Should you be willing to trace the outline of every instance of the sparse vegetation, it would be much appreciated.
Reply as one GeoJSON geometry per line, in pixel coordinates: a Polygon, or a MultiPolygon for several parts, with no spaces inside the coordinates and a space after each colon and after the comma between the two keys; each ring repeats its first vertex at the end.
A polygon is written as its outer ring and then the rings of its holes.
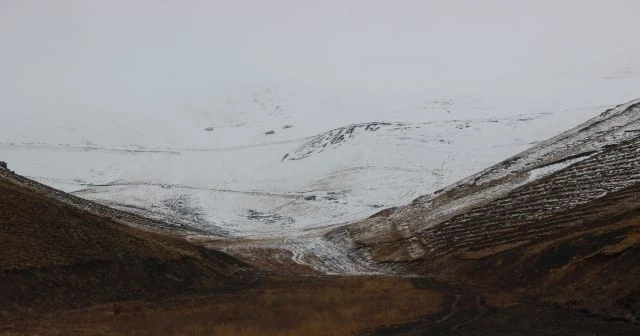
{"type": "Polygon", "coordinates": [[[90,332],[106,335],[330,335],[347,335],[364,331],[378,325],[408,322],[424,315],[436,313],[443,309],[444,296],[436,291],[416,288],[409,279],[386,277],[294,277],[290,278],[272,278],[251,289],[233,295],[217,295],[187,298],[158,302],[128,302],[65,313],[39,322],[36,327],[23,329],[29,332],[72,335],[90,332]]]}

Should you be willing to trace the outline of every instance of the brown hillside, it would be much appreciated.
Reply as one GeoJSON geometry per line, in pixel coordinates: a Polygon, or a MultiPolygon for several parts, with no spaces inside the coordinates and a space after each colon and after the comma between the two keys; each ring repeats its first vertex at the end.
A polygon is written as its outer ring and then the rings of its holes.
{"type": "Polygon", "coordinates": [[[0,247],[0,315],[12,315],[56,309],[74,308],[101,302],[157,297],[168,293],[172,295],[212,288],[222,288],[247,276],[250,267],[224,254],[192,245],[178,238],[144,231],[123,225],[47,196],[40,192],[24,185],[4,172],[0,177],[0,247]]]}

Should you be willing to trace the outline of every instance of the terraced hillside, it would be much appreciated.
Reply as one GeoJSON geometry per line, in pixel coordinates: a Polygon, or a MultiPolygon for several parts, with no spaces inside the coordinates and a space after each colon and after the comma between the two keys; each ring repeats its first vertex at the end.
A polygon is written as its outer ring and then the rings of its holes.
{"type": "Polygon", "coordinates": [[[386,210],[371,218],[330,232],[327,237],[350,247],[354,256],[365,256],[389,270],[427,274],[449,281],[474,283],[492,288],[519,288],[530,294],[559,295],[561,302],[578,302],[593,309],[637,320],[640,315],[640,266],[640,101],[633,101],[610,110],[593,120],[433,195],[419,198],[408,206],[386,210]]]}

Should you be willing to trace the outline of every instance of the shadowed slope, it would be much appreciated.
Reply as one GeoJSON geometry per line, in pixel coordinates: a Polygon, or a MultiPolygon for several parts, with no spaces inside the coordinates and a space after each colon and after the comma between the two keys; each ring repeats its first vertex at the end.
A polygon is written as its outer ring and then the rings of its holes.
{"type": "Polygon", "coordinates": [[[137,229],[124,225],[48,196],[42,192],[21,183],[22,179],[3,170],[0,175],[0,247],[0,314],[18,314],[48,310],[74,308],[101,302],[157,297],[166,294],[172,295],[212,288],[221,288],[248,275],[250,267],[222,253],[192,245],[181,239],[137,229]]]}

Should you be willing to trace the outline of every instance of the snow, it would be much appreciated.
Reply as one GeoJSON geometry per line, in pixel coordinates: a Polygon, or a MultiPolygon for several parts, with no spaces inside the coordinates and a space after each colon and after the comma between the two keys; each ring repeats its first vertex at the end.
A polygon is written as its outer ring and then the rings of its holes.
{"type": "MultiPolygon", "coordinates": [[[[495,6],[453,5],[419,2],[402,5],[339,2],[314,6],[297,3],[254,3],[251,11],[241,3],[161,6],[104,4],[55,6],[40,11],[18,2],[0,13],[8,29],[0,30],[4,55],[0,65],[0,158],[18,173],[76,195],[172,223],[187,225],[220,236],[257,238],[290,235],[295,242],[301,232],[333,227],[365,218],[385,208],[403,205],[459,181],[600,114],[615,105],[637,97],[640,79],[637,69],[638,46],[630,42],[620,49],[620,41],[633,41],[638,23],[628,5],[586,6],[577,14],[574,4],[530,2],[524,9],[507,2],[495,6]]],[[[540,177],[573,162],[558,163],[555,152],[588,152],[593,143],[582,139],[584,148],[568,148],[567,143],[543,142],[537,149],[541,155],[515,163],[514,170],[530,171],[529,178],[540,177]]],[[[503,177],[513,170],[499,169],[461,182],[483,184],[503,177]]],[[[478,199],[491,199],[526,181],[526,176],[506,187],[486,188],[478,199]]],[[[461,199],[448,205],[456,212],[477,199],[461,199]]],[[[305,240],[310,249],[320,250],[318,240],[305,240]]],[[[588,133],[606,141],[607,134],[588,133]]]]}
{"type": "Polygon", "coordinates": [[[555,172],[563,169],[589,158],[591,156],[587,155],[576,158],[552,164],[538,168],[532,170],[528,172],[528,181],[534,181],[549,175],[555,172]]]}
{"type": "MultiPolygon", "coordinates": [[[[410,108],[424,99],[399,102],[395,113],[387,113],[387,120],[358,123],[363,115],[339,113],[325,115],[325,123],[304,123],[307,113],[284,110],[284,99],[272,91],[260,99],[270,104],[262,113],[253,112],[232,120],[209,120],[187,131],[182,128],[186,123],[156,128],[157,123],[116,120],[103,123],[109,127],[96,133],[92,127],[29,134],[15,128],[3,127],[0,154],[17,172],[82,197],[172,223],[188,225],[217,235],[233,237],[258,237],[343,224],[365,218],[384,208],[406,204],[419,196],[431,193],[529,147],[534,143],[602,112],[602,106],[555,111],[544,104],[521,101],[441,100],[435,99],[420,108],[410,108]],[[312,135],[320,127],[326,127],[337,120],[345,125],[312,135]],[[159,131],[163,133],[165,142],[152,141],[159,131]],[[272,128],[276,134],[264,135],[272,128]],[[177,140],[182,132],[189,136],[177,140]],[[214,131],[204,130],[212,124],[214,131]]],[[[74,125],[77,120],[59,120],[60,124],[74,125]]],[[[258,98],[253,94],[248,105],[258,98]]],[[[380,119],[386,114],[376,111],[380,119]]]]}
{"type": "MultiPolygon", "coordinates": [[[[585,160],[602,151],[606,146],[619,144],[626,140],[637,136],[635,130],[640,129],[640,98],[617,106],[584,123],[557,136],[543,142],[497,165],[491,167],[451,185],[437,193],[420,197],[411,205],[400,208],[390,216],[401,224],[409,234],[417,230],[431,227],[458,214],[478,207],[489,202],[505,196],[522,186],[536,181],[585,160]],[[459,196],[447,197],[445,202],[440,202],[439,195],[451,192],[459,196]]],[[[633,178],[617,182],[611,181],[610,190],[617,190],[635,183],[633,178]]],[[[608,193],[596,190],[576,202],[585,202],[596,197],[602,197],[608,193]]],[[[373,219],[362,225],[372,225],[373,232],[384,226],[383,221],[373,219]]]]}

